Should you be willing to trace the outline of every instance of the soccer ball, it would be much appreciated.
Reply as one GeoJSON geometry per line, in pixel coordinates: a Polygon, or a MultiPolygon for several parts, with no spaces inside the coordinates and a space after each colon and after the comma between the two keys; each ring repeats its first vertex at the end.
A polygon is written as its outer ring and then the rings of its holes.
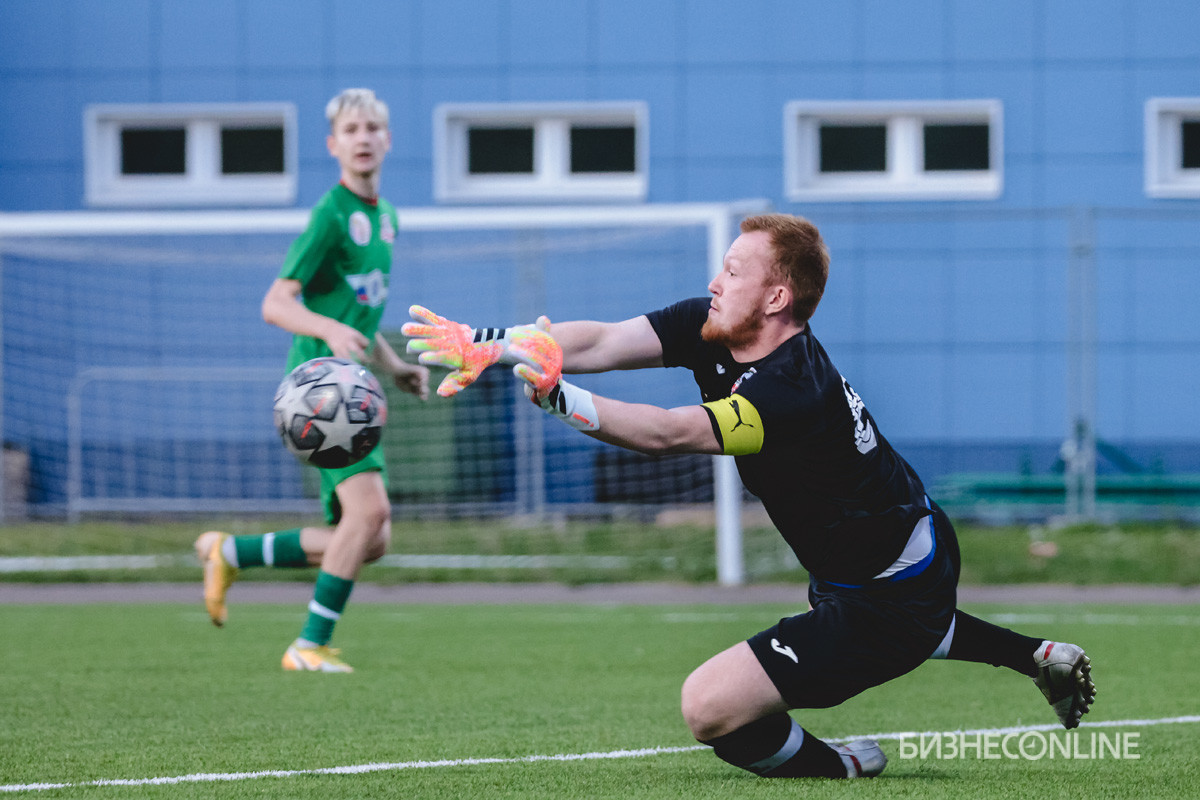
{"type": "Polygon", "coordinates": [[[274,398],[274,422],[285,446],[303,463],[327,469],[342,468],[361,461],[378,445],[387,416],[387,404],[380,383],[370,371],[353,361],[324,356],[304,362],[291,371],[279,385],[274,398]]]}

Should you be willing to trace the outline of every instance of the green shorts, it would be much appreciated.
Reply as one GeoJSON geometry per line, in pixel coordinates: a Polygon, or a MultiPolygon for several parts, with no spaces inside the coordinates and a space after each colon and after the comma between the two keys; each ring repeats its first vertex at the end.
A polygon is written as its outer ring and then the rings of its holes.
{"type": "Polygon", "coordinates": [[[341,505],[336,493],[336,486],[354,475],[370,471],[379,471],[386,487],[388,479],[386,465],[382,446],[378,446],[361,461],[347,467],[336,469],[318,469],[320,476],[320,494],[327,524],[335,525],[340,521],[342,513],[341,505]]]}

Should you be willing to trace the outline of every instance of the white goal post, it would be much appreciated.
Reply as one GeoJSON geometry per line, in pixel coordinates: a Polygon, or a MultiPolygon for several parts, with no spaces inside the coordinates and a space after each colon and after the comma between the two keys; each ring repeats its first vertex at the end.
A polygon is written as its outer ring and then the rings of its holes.
{"type": "MultiPolygon", "coordinates": [[[[52,251],[86,250],[90,243],[116,241],[163,249],[186,237],[196,240],[274,234],[292,237],[305,227],[309,212],[307,210],[177,211],[0,213],[0,291],[6,296],[5,308],[23,308],[21,301],[9,299],[10,288],[17,294],[23,287],[9,287],[9,270],[4,262],[33,253],[37,257],[57,257],[52,251]]],[[[445,232],[448,240],[458,239],[456,231],[528,231],[535,232],[703,228],[709,279],[720,271],[725,250],[736,234],[736,226],[741,217],[770,210],[768,200],[744,200],[730,203],[647,204],[621,206],[398,208],[401,232],[445,232]]],[[[713,457],[713,496],[716,514],[717,582],[735,586],[746,581],[741,542],[742,489],[731,457],[713,457]]],[[[13,335],[8,318],[0,325],[0,430],[4,430],[6,444],[24,420],[13,417],[17,409],[4,407],[4,398],[14,403],[8,384],[10,366],[30,359],[19,358],[14,363],[11,348],[27,348],[25,328],[13,335]]],[[[71,464],[62,470],[68,496],[64,505],[71,514],[89,510],[118,510],[125,501],[120,498],[95,500],[84,496],[80,467],[84,449],[77,438],[67,448],[71,464]]],[[[73,427],[84,427],[78,389],[84,383],[94,384],[106,368],[116,379],[141,380],[135,368],[124,372],[105,367],[98,372],[92,365],[70,367],[74,370],[62,389],[74,391],[63,417],[70,416],[73,427]]],[[[193,510],[189,505],[173,505],[172,498],[138,502],[140,508],[193,510]]],[[[525,508],[539,509],[544,501],[544,486],[535,490],[532,498],[520,498],[525,508]]],[[[252,374],[260,363],[236,366],[227,369],[232,374],[241,368],[252,374]]],[[[64,258],[87,264],[85,256],[69,252],[64,258]]],[[[690,282],[687,288],[692,294],[702,294],[704,287],[690,282]]],[[[259,499],[244,500],[246,507],[264,507],[259,499]]],[[[8,504],[0,504],[0,522],[4,522],[8,504]]],[[[398,245],[396,261],[402,265],[405,255],[398,245]]],[[[159,383],[167,371],[155,366],[159,383]]],[[[224,507],[238,508],[238,502],[226,503],[224,507]]],[[[646,309],[625,309],[630,315],[646,309]]],[[[37,356],[53,359],[53,352],[37,356]]],[[[30,314],[56,314],[31,310],[30,314]]]]}

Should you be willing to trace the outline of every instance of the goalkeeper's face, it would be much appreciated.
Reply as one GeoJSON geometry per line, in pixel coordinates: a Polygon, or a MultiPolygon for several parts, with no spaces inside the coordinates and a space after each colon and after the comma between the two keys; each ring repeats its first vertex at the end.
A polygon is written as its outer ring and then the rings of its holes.
{"type": "Polygon", "coordinates": [[[721,344],[732,350],[752,344],[757,338],[764,324],[763,310],[772,287],[770,283],[772,250],[769,237],[765,232],[757,231],[740,235],[730,247],[725,257],[722,270],[710,283],[708,287],[712,297],[707,319],[701,331],[703,339],[707,342],[721,344]]]}
{"type": "Polygon", "coordinates": [[[391,137],[386,121],[377,114],[366,108],[353,107],[344,110],[334,121],[327,143],[330,154],[336,159],[344,172],[355,175],[366,176],[377,174],[391,145],[391,137]]]}

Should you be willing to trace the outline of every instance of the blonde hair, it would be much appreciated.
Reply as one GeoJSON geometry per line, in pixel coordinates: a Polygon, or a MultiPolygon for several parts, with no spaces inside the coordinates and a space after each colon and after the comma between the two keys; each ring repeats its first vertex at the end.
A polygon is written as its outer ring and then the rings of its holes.
{"type": "Polygon", "coordinates": [[[339,115],[350,109],[362,109],[380,118],[386,127],[389,121],[389,113],[387,105],[377,97],[373,90],[362,88],[347,88],[330,100],[325,109],[326,117],[332,128],[339,115]]]}

